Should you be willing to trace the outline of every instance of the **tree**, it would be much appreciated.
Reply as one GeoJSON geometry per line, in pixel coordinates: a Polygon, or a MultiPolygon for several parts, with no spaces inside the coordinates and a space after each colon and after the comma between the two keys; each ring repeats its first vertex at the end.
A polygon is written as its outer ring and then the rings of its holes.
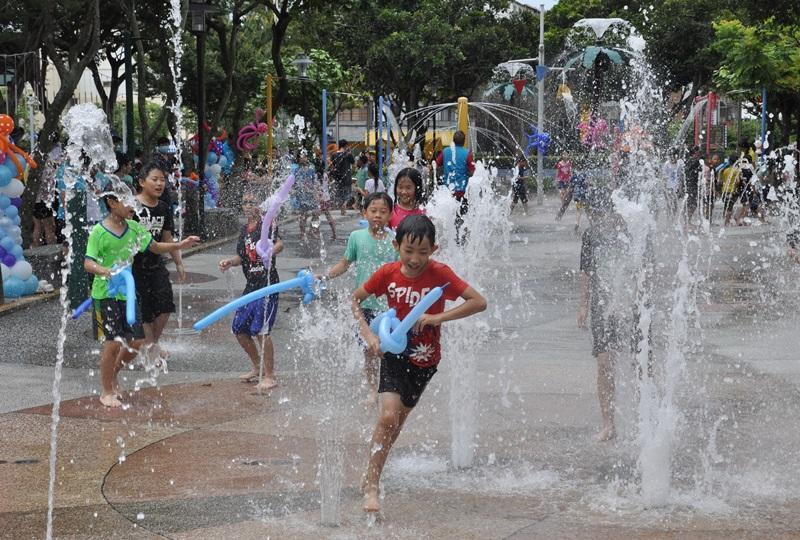
{"type": "Polygon", "coordinates": [[[388,96],[399,111],[409,111],[436,95],[438,100],[453,100],[462,95],[472,96],[478,87],[490,78],[492,71],[497,64],[519,55],[530,55],[531,48],[535,48],[537,35],[531,13],[508,14],[508,0],[481,1],[477,0],[429,0],[382,2],[359,0],[348,4],[332,5],[310,12],[314,22],[306,25],[313,29],[304,35],[308,43],[321,43],[323,48],[334,53],[344,66],[362,74],[366,89],[372,94],[388,96]]]}
{"type": "Polygon", "coordinates": [[[762,87],[768,90],[769,95],[768,108],[772,102],[781,115],[773,115],[772,123],[776,124],[779,144],[789,144],[793,114],[797,119],[797,135],[800,136],[800,25],[778,24],[775,19],[770,18],[757,24],[746,25],[737,19],[719,21],[714,24],[715,38],[712,46],[723,56],[719,68],[715,71],[714,82],[724,91],[742,91],[753,103],[759,99],[762,87]]]}
{"type": "MultiPolygon", "coordinates": [[[[44,124],[39,133],[38,144],[34,158],[39,163],[44,163],[45,158],[57,141],[61,114],[69,104],[82,75],[94,58],[101,45],[100,38],[101,21],[100,14],[100,0],[83,1],[71,0],[52,2],[45,0],[28,0],[20,3],[20,17],[9,22],[13,32],[30,35],[32,49],[41,48],[54,66],[60,78],[60,86],[52,101],[44,106],[44,124]]],[[[41,166],[30,173],[23,196],[23,208],[32,208],[41,183],[41,166]]],[[[25,243],[29,243],[32,226],[32,212],[22,212],[22,227],[25,243]]]]}

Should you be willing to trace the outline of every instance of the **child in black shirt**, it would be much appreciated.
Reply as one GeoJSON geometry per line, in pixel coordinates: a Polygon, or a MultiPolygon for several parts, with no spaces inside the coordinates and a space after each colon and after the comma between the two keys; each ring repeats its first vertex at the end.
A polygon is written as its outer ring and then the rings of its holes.
{"type": "MultiPolygon", "coordinates": [[[[262,361],[264,368],[263,377],[256,386],[260,390],[270,390],[278,385],[274,372],[274,348],[270,333],[276,319],[278,307],[278,293],[268,297],[255,300],[237,310],[232,324],[232,331],[253,364],[252,370],[239,377],[244,382],[250,382],[258,378],[260,373],[259,368],[262,361]],[[259,336],[261,343],[261,357],[259,353],[254,336],[259,336]]],[[[219,262],[220,271],[225,271],[233,266],[241,266],[247,281],[243,295],[279,282],[274,256],[283,250],[283,242],[277,235],[277,226],[268,232],[274,239],[273,256],[268,269],[256,251],[256,245],[260,239],[262,226],[258,196],[253,192],[247,192],[243,195],[242,207],[248,221],[241,231],[237,247],[237,255],[219,262]]]]}

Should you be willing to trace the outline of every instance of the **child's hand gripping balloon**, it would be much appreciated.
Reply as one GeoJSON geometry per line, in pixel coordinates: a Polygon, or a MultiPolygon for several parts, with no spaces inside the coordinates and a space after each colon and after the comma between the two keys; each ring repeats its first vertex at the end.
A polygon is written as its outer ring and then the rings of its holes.
{"type": "Polygon", "coordinates": [[[291,189],[295,181],[295,174],[290,174],[277,192],[266,201],[262,207],[266,206],[267,210],[262,219],[262,229],[260,238],[256,245],[256,251],[264,263],[268,264],[271,257],[274,245],[269,235],[270,228],[282,205],[288,200],[291,189]]]}
{"type": "MultiPolygon", "coordinates": [[[[437,287],[428,292],[412,309],[402,321],[397,318],[395,309],[391,309],[376,317],[370,325],[371,330],[380,337],[380,351],[401,354],[407,347],[408,332],[434,303],[440,299],[447,284],[437,287]]],[[[432,324],[430,321],[425,324],[432,324]]]]}

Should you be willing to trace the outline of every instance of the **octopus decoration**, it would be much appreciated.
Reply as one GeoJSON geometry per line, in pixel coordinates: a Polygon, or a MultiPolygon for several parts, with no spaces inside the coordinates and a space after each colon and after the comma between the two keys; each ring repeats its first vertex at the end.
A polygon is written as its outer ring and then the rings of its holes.
{"type": "Polygon", "coordinates": [[[37,168],[36,162],[26,153],[13,144],[9,137],[15,126],[13,118],[4,114],[0,114],[0,155],[9,157],[14,164],[19,174],[23,174],[23,167],[19,161],[18,157],[22,157],[31,168],[37,168]]]}
{"type": "Polygon", "coordinates": [[[258,142],[258,138],[267,133],[269,127],[268,124],[262,121],[264,112],[261,108],[255,110],[255,121],[241,128],[237,140],[237,148],[242,151],[252,151],[257,149],[258,142]]]}

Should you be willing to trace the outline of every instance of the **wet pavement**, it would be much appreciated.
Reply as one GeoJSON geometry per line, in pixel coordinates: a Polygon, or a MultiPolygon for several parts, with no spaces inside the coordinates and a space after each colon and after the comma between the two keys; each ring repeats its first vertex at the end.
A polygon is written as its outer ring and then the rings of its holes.
{"type": "MultiPolygon", "coordinates": [[[[796,473],[800,437],[795,428],[800,410],[800,368],[796,353],[800,267],[785,260],[781,236],[769,225],[713,231],[706,281],[696,288],[698,315],[693,323],[678,400],[682,426],[673,448],[673,490],[668,506],[649,509],[639,498],[633,370],[627,361],[618,361],[620,439],[607,445],[593,442],[599,419],[589,335],[576,329],[578,242],[570,212],[561,223],[554,223],[555,201],[549,200],[544,210],[528,216],[515,215],[509,260],[496,259],[485,271],[514,269],[515,282],[489,296],[491,316],[505,321],[477,351],[477,420],[473,467],[458,469],[451,465],[450,381],[453,376],[447,356],[397,442],[385,471],[382,522],[368,527],[361,512],[358,490],[376,410],[365,405],[357,352],[330,371],[322,360],[327,344],[309,345],[297,337],[304,332],[346,327],[315,316],[337,314],[334,297],[349,290],[351,277],[335,281],[330,299],[317,309],[300,308],[298,294],[282,295],[274,336],[279,387],[264,396],[236,378],[249,364],[224,321],[200,335],[179,334],[174,316],[163,344],[173,354],[160,386],[129,394],[125,410],[105,410],[96,399],[98,344],[89,339],[89,320],[70,323],[58,453],[55,528],[57,538],[716,538],[800,538],[800,474],[796,473]],[[341,456],[340,525],[322,526],[320,488],[330,456],[341,456]]],[[[46,302],[0,317],[1,343],[16,343],[0,360],[0,538],[42,538],[46,520],[52,370],[60,311],[57,302],[46,302]]],[[[236,268],[229,281],[216,270],[217,260],[234,252],[231,242],[187,259],[190,281],[184,289],[184,328],[242,290],[243,278],[236,268]]],[[[299,246],[296,223],[282,231],[287,249],[277,260],[282,280],[306,266],[325,268],[342,256],[347,234],[358,222],[351,214],[340,227],[340,239],[333,244],[323,219],[326,264],[320,264],[318,245],[299,246]]],[[[124,371],[129,389],[142,372],[124,371]]],[[[666,325],[671,314],[659,311],[655,324],[666,325]]]]}

